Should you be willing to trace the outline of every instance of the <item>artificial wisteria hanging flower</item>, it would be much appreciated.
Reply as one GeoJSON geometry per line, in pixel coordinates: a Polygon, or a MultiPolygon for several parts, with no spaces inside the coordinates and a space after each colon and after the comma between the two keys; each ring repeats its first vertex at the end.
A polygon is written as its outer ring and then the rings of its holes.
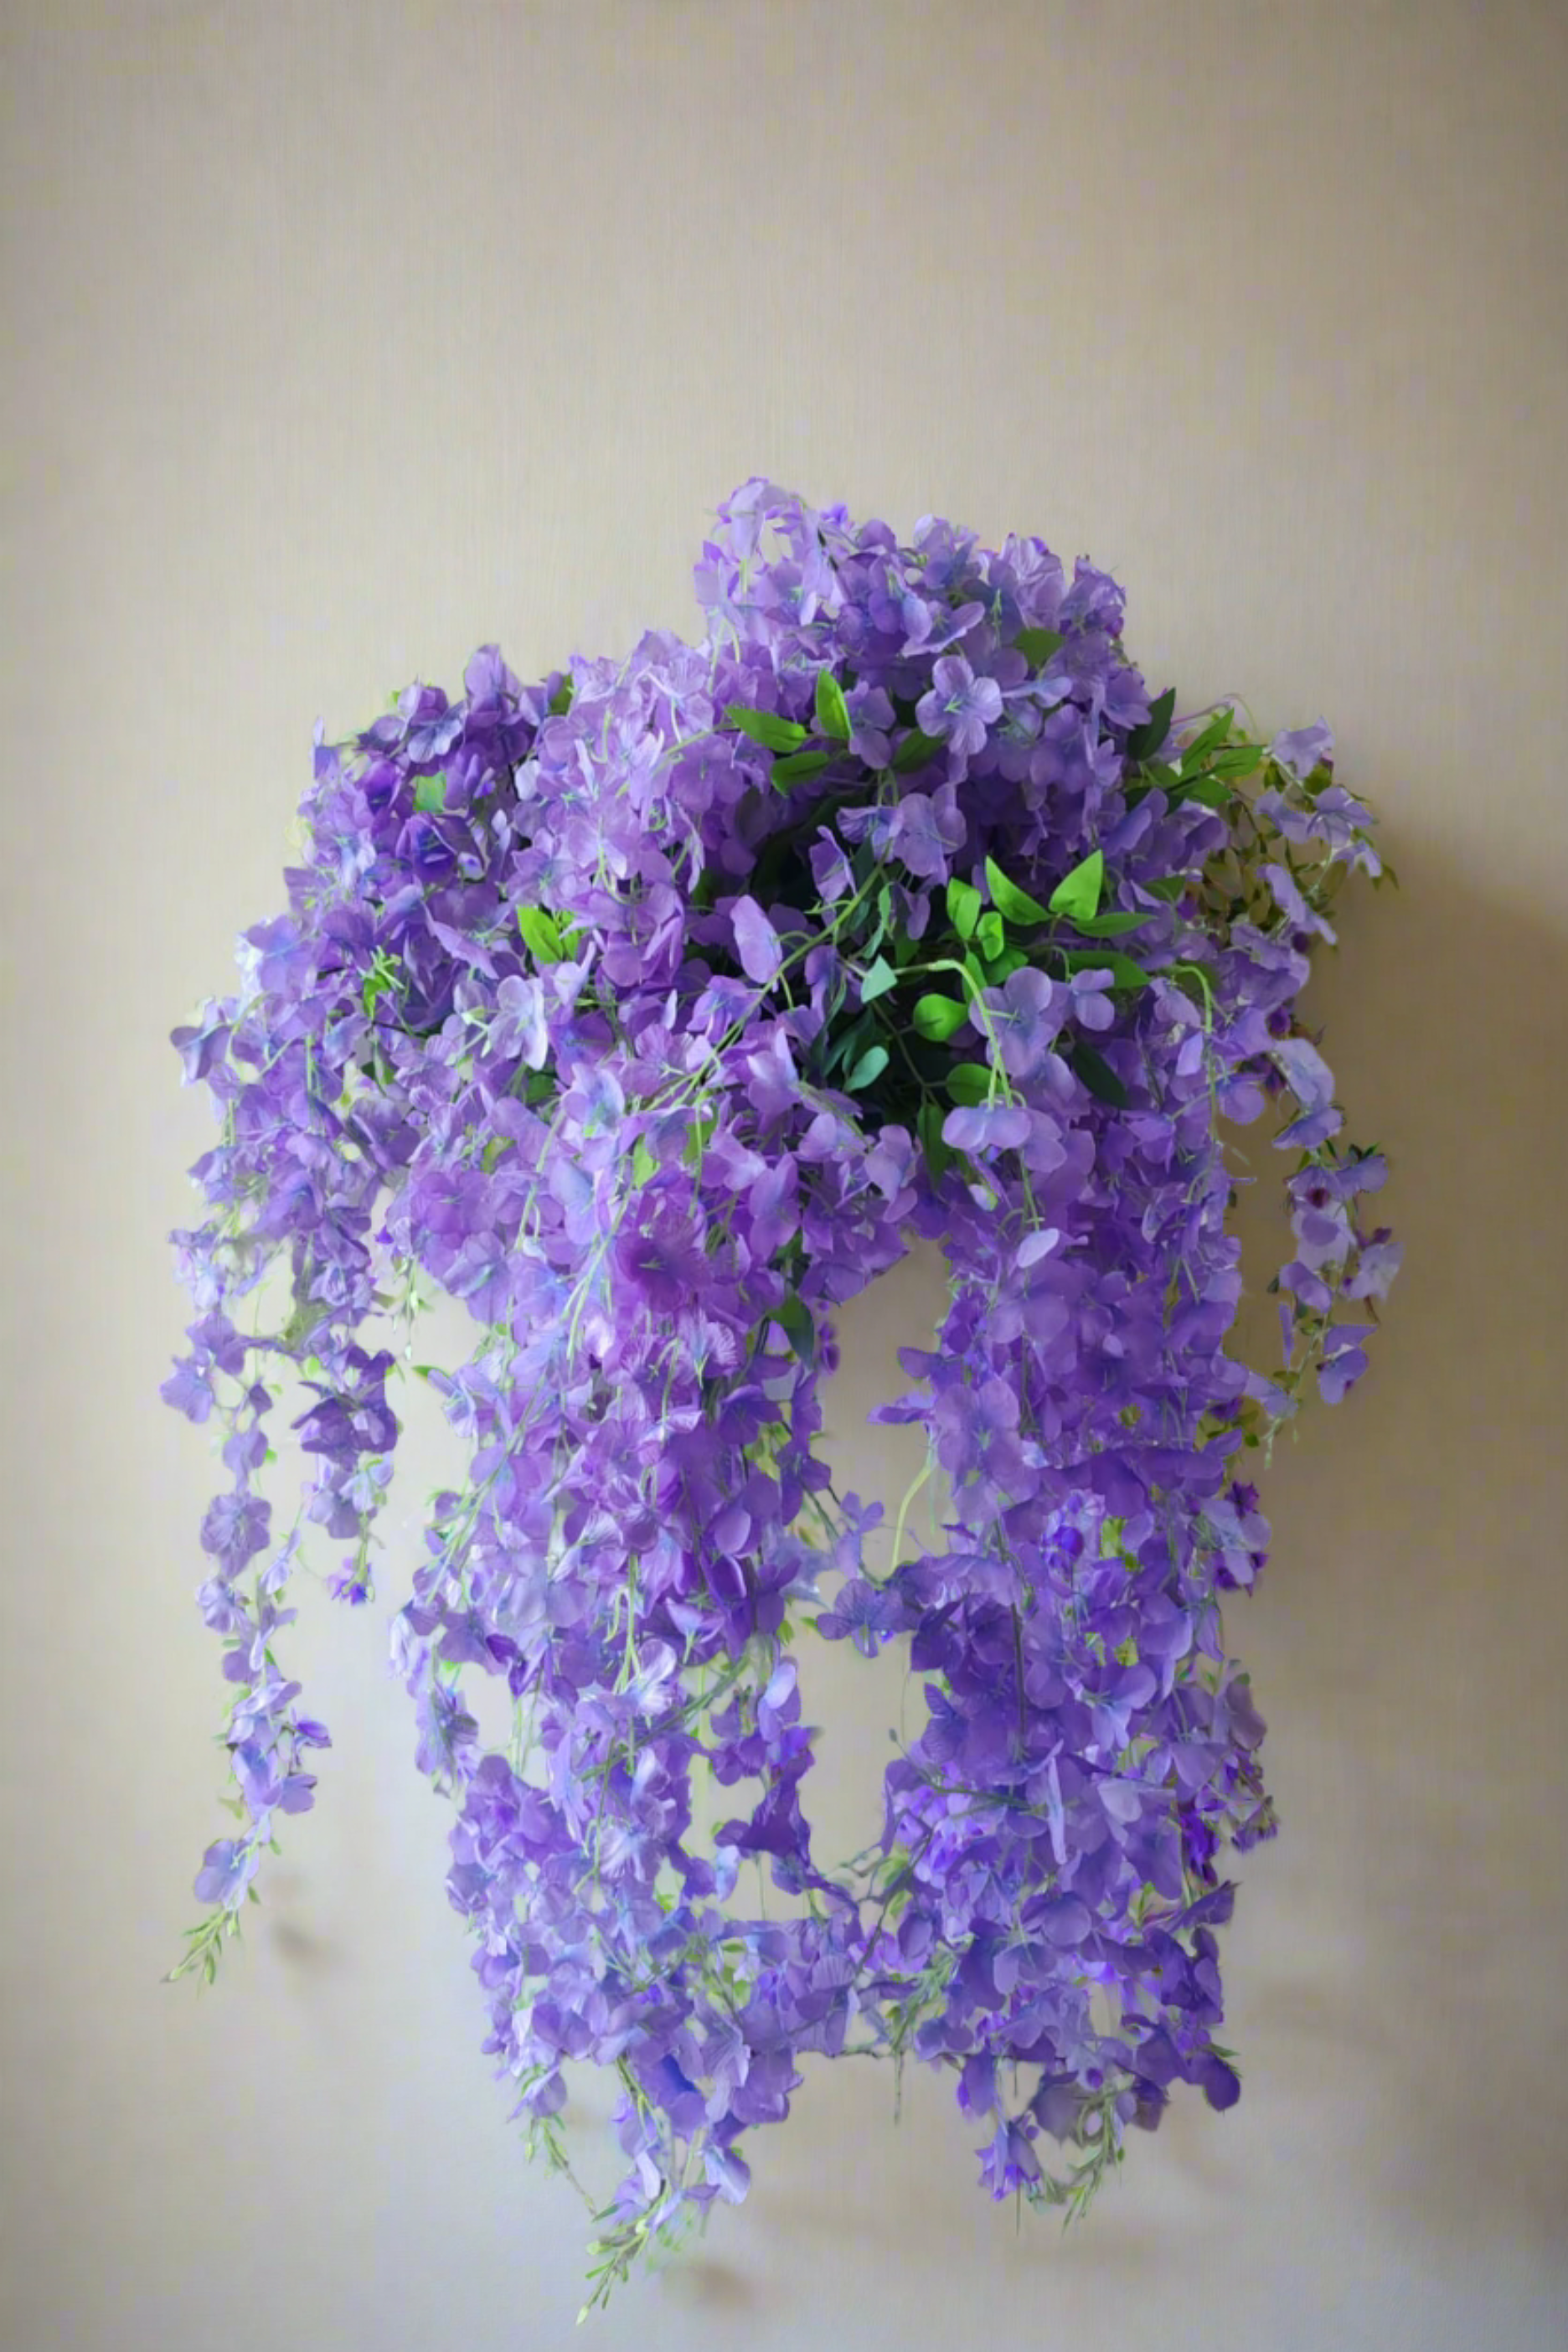
{"type": "Polygon", "coordinates": [[[467,1486],[437,1497],[391,1650],[416,1711],[416,1763],[456,1806],[447,1896],[472,1925],[492,2056],[538,2146],[565,2170],[566,2063],[613,2069],[626,2178],[598,2222],[592,2300],[684,2221],[747,2191],[746,2136],[787,2116],[804,2054],[869,2051],[951,2070],[992,2192],[1077,2210],[1182,2082],[1233,2104],[1215,1937],[1235,1900],[1220,1856],[1274,1833],[1249,1685],[1225,1648],[1220,1596],[1255,1583],[1269,1536],[1246,1474],[1310,1383],[1333,1402],[1353,1385],[1399,1247],[1364,1215],[1386,1163],[1346,1143],[1331,1073],[1295,1010],[1330,905],[1351,869],[1380,875],[1368,811],[1335,781],[1326,725],[1253,740],[1227,705],[1183,720],[1125,657],[1118,584],[1015,535],[997,551],[929,517],[907,544],[756,478],[727,501],[696,570],[703,643],[649,631],[624,662],[584,659],[525,686],[491,645],[468,663],[463,700],[418,683],[356,738],[315,743],[305,864],[288,873],[289,909],[240,941],[241,989],[174,1033],[187,1077],[211,1088],[222,1135],[195,1168],[209,1215],[174,1241],[197,1313],[163,1395],[195,1423],[217,1421],[229,1483],[203,1520],[203,1616],[224,1641],[237,1833],[207,1849],[184,1969],[213,1975],[276,1824],[314,1801],[306,1752],[331,1744],[273,1654],[305,1528],[344,1544],[330,1590],[362,1605],[399,1426],[388,1379],[425,1377],[472,1450],[467,1486]],[[951,1296],[935,1344],[902,1351],[910,1388],[872,1417],[921,1427],[947,1515],[926,1549],[832,1482],[815,1448],[837,1312],[920,1238],[941,1244],[951,1296]],[[805,1811],[814,1743],[801,1683],[812,1631],[868,1654],[907,1639],[927,1718],[887,1769],[881,1839],[856,1867],[829,1867],[805,1811]],[[1241,1285],[1219,1121],[1255,1122],[1277,1102],[1295,1249],[1278,1278],[1284,1361],[1266,1374],[1226,1354],[1241,1285]],[[261,1489],[275,1386],[297,1375],[310,1401],[294,1424],[315,1473],[281,1538],[261,1489]],[[474,1351],[449,1370],[362,1337],[418,1313],[422,1276],[468,1306],[474,1351]],[[489,1748],[462,1690],[474,1672],[505,1680],[516,1728],[505,1752],[489,1748]],[[287,1319],[245,1334],[235,1317],[276,1262],[291,1276],[287,1319]],[[749,1861],[800,1902],[784,1918],[746,1916],[735,1888],[749,1861]],[[716,1835],[694,1830],[697,1776],[721,1790],[716,1835]]]}

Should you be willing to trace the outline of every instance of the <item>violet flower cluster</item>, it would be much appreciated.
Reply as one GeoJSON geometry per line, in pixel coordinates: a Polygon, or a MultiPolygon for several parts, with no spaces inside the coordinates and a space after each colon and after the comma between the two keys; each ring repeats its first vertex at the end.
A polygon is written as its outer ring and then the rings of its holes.
{"type": "Polygon", "coordinates": [[[194,1169],[209,1213],[174,1241],[197,1315],[164,1396],[218,1428],[228,1484],[204,1518],[202,1612],[224,1643],[237,1832],[207,1849],[184,1969],[213,1973],[281,1813],[309,1810],[325,1732],[277,1659],[289,1573],[311,1528],[345,1546],[331,1590],[363,1603],[399,1426],[388,1379],[427,1378],[472,1450],[467,1486],[438,1496],[391,1647],[416,1714],[416,1765],[454,1804],[448,1898],[471,1924],[491,2056],[536,2144],[565,2170],[566,2064],[613,2069],[625,2179],[596,2222],[595,2299],[651,2243],[747,2188],[750,2135],[787,2116],[805,2055],[873,2052],[951,2071],[992,2191],[1077,2209],[1181,2083],[1234,2103],[1215,1937],[1235,1900],[1221,1854],[1273,1834],[1257,1707],[1221,1631],[1222,1596],[1255,1581],[1269,1539],[1246,1466],[1310,1384],[1332,1402],[1356,1381],[1398,1246],[1367,1217],[1385,1161],[1347,1144],[1332,1077],[1296,1005],[1346,874],[1380,875],[1368,811],[1335,782],[1326,726],[1251,740],[1228,704],[1183,721],[1125,656],[1117,583],[1015,535],[997,551],[929,517],[909,544],[752,478],[724,505],[695,572],[705,639],[648,632],[630,654],[521,683],[491,645],[471,659],[461,700],[418,683],[363,733],[316,749],[288,909],[240,942],[241,988],[174,1034],[188,1077],[211,1088],[222,1136],[194,1169]],[[874,1420],[918,1425],[946,1512],[928,1549],[833,1483],[816,1448],[838,1312],[921,1237],[941,1244],[950,1276],[946,1318],[874,1420]],[[802,1657],[811,1630],[868,1654],[906,1640],[925,1720],[887,1769],[880,1841],[841,1868],[813,1840],[802,1657]],[[1278,1279],[1283,1361],[1265,1374],[1226,1352],[1242,1285],[1220,1125],[1276,1114],[1295,1249],[1278,1279]],[[310,1401],[293,1423],[314,1474],[285,1533],[262,1492],[268,1416],[287,1381],[310,1401]],[[425,1280],[468,1305],[478,1337],[459,1367],[415,1367],[405,1337],[425,1280]],[[463,1691],[473,1674],[505,1681],[516,1731],[488,1748],[463,1691]],[[753,1864],[787,1897],[783,1916],[748,1917],[736,1891],[753,1864]],[[722,1791],[714,1834],[695,1829],[699,1776],[722,1791]],[[289,1308],[268,1317],[268,1270],[288,1267],[289,1308]]]}

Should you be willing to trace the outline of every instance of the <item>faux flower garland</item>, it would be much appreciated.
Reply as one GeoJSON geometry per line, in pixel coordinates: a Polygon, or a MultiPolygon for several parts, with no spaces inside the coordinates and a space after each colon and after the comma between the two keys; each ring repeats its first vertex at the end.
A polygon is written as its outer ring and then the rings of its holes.
{"type": "Polygon", "coordinates": [[[198,1315],[163,1395],[195,1423],[217,1422],[229,1486],[205,1515],[202,1613],[224,1643],[237,1832],[209,1846],[195,1890],[209,1910],[174,1973],[214,1974],[277,1821],[314,1802],[310,1752],[331,1744],[275,1654],[305,1527],[349,1546],[332,1592],[363,1603],[399,1427],[388,1377],[426,1379],[473,1449],[465,1489],[438,1495],[391,1650],[417,1712],[416,1764],[456,1805],[447,1895],[471,1924],[493,2057],[537,2147],[566,2172],[564,2063],[614,2069],[625,2180],[596,2220],[592,2301],[683,2221],[746,2192],[748,2135],[787,2116],[804,2053],[876,2053],[952,2070],[991,2192],[1077,2210],[1182,2082],[1232,2105],[1215,1932],[1233,1908],[1220,1854],[1273,1834],[1249,1682],[1224,1649],[1221,1596],[1255,1582],[1269,1537],[1246,1468],[1310,1383],[1334,1402],[1356,1381],[1398,1245],[1363,1220],[1386,1163],[1346,1143],[1331,1075],[1295,1008],[1346,874],[1381,875],[1367,809],[1334,781],[1326,726],[1256,740],[1228,702],[1184,720],[1125,657],[1115,582],[1012,534],[999,552],[929,517],[909,544],[752,478],[724,505],[695,572],[704,642],[649,631],[625,662],[584,659],[524,687],[490,645],[468,663],[463,700],[417,683],[364,732],[316,749],[287,913],[244,934],[241,990],[174,1033],[188,1078],[211,1087],[223,1132],[193,1171],[211,1213],[173,1240],[198,1315]],[[947,1517],[931,1549],[870,1545],[882,1511],[837,1491],[815,1448],[837,1312],[918,1237],[941,1244],[951,1297],[935,1344],[902,1351],[911,1388],[871,1417],[921,1427],[947,1517]],[[805,1807],[813,1748],[798,1677],[811,1631],[868,1654],[906,1640],[926,1719],[887,1769],[880,1841],[851,1867],[817,1852],[805,1807]],[[1267,1376],[1225,1352],[1241,1286],[1221,1128],[1274,1109],[1296,1247],[1278,1279],[1284,1362],[1267,1376]],[[456,1370],[361,1341],[377,1318],[412,1325],[424,1277],[468,1307],[479,1338],[456,1370]],[[298,1375],[311,1401],[294,1424],[315,1474],[283,1536],[259,1488],[277,1383],[298,1375]],[[514,1705],[510,1747],[486,1750],[462,1679],[503,1678],[514,1705]],[[750,1918],[734,1897],[753,1860],[794,1908],[750,1918]],[[734,1793],[714,1837],[693,1832],[696,1774],[734,1793]],[[268,1269],[288,1266],[289,1306],[265,1328],[268,1269]]]}

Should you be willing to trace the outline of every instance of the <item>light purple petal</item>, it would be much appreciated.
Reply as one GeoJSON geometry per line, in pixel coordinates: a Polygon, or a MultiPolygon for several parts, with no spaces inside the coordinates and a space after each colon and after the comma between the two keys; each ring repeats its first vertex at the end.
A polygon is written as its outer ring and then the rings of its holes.
{"type": "Polygon", "coordinates": [[[749,896],[743,896],[735,902],[731,918],[737,950],[744,971],[752,981],[765,987],[776,978],[782,962],[782,950],[779,935],[758,903],[749,896]]]}

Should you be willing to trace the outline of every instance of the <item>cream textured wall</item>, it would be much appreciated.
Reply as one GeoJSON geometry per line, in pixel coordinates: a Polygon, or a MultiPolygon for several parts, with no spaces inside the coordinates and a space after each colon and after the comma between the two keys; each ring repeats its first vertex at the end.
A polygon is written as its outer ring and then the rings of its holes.
{"type": "MultiPolygon", "coordinates": [[[[755,2192],[697,2259],[624,2295],[599,2342],[690,2349],[1126,2344],[1342,2352],[1568,2341],[1563,1305],[1568,10],[1502,1],[883,5],[99,6],[39,0],[5,10],[5,2234],[0,2340],[9,2352],[552,2351],[574,2340],[582,2217],[569,2195],[526,2171],[480,2053],[484,2018],[444,1895],[446,1811],[417,1775],[382,1623],[305,1590],[291,1644],[330,1724],[319,1804],[287,1839],[228,1979],[211,1995],[160,1984],[220,1827],[218,1652],[193,1597],[204,1442],[156,1399],[184,1319],[164,1232],[193,1206],[184,1171],[210,1139],[165,1034],[203,994],[228,986],[232,940],[274,909],[318,714],[342,733],[416,674],[456,686],[467,653],[498,636],[525,675],[574,647],[622,649],[645,619],[693,628],[688,580],[707,516],[753,469],[907,530],[927,510],[1113,570],[1136,657],[1187,701],[1242,692],[1267,727],[1328,716],[1345,774],[1383,813],[1404,892],[1362,898],[1314,986],[1357,1131],[1388,1147],[1407,1265],[1365,1388],[1310,1416],[1268,1496],[1277,1549],[1259,1596],[1233,1611],[1231,1641],[1254,1668],[1284,1826],[1252,1859],[1227,1948],[1233,2042],[1247,2071],[1239,2108],[1182,2102],[1081,2233],[993,2209],[944,2087],[916,2081],[898,2130],[873,2070],[814,2068],[784,2134],[759,2135],[755,2192]]],[[[821,1811],[868,1834],[896,1688],[826,1655],[813,1711],[828,1724],[821,1811]]],[[[893,1350],[931,1313],[919,1273],[891,1283],[849,1325],[834,1441],[855,1476],[885,1494],[900,1460],[856,1432],[893,1350]]],[[[402,1471],[405,1560],[437,1440],[417,1431],[402,1471]]]]}

